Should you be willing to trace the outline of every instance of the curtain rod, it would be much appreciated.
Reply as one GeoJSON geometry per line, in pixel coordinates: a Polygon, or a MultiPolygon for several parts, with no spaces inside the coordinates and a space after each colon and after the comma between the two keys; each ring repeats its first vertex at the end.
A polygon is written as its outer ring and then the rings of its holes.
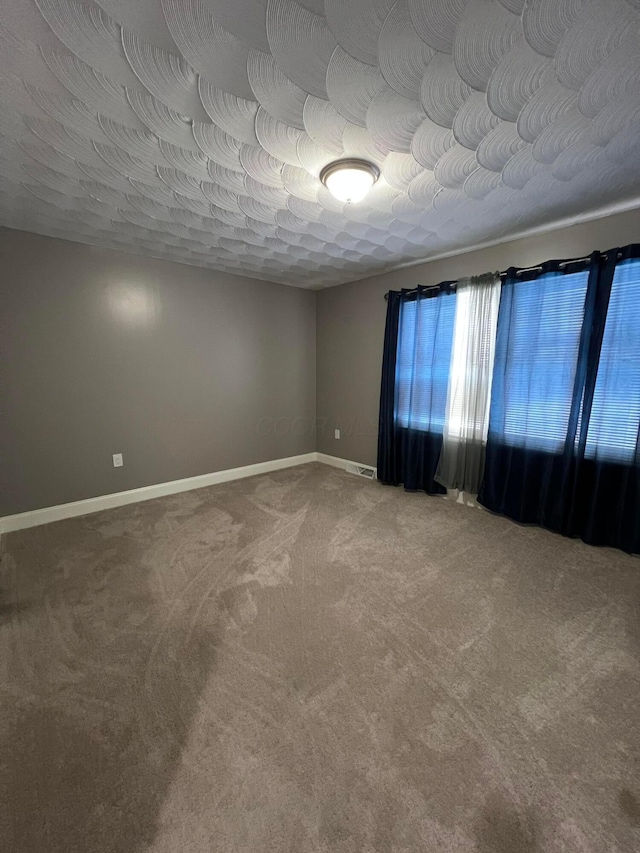
{"type": "MultiPolygon", "coordinates": [[[[591,255],[585,257],[567,260],[558,264],[558,266],[562,268],[573,263],[590,260],[591,255]]],[[[523,272],[539,270],[544,269],[541,264],[536,265],[524,268],[518,268],[516,271],[516,276],[523,272]]],[[[439,288],[440,284],[431,285],[419,286],[426,290],[439,288]]],[[[508,269],[499,272],[498,275],[502,278],[508,273],[508,269]]],[[[452,280],[449,284],[454,285],[460,280],[452,280]]],[[[599,253],[604,257],[608,257],[608,252],[599,253]]],[[[384,293],[384,297],[385,301],[388,300],[388,293],[384,293]]],[[[618,252],[617,254],[617,258],[622,257],[622,253],[618,252]]]]}

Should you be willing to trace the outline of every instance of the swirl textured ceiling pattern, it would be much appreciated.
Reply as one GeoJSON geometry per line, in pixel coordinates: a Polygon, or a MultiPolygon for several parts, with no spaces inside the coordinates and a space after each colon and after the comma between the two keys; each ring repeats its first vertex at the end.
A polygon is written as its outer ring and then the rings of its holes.
{"type": "Polygon", "coordinates": [[[636,197],[640,190],[640,0],[135,0],[4,0],[0,37],[3,107],[0,117],[0,225],[303,287],[326,287],[434,255],[487,242],[636,197]],[[322,166],[341,157],[363,157],[379,166],[381,177],[364,201],[351,207],[337,202],[318,179],[322,166]]]}

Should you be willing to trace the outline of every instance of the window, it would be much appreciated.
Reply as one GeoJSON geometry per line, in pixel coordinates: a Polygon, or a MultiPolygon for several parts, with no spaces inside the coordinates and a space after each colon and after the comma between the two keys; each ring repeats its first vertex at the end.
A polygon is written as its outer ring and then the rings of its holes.
{"type": "Polygon", "coordinates": [[[585,271],[567,274],[551,272],[529,281],[518,281],[504,288],[498,323],[496,364],[501,366],[494,376],[494,387],[498,386],[498,399],[502,400],[503,409],[497,419],[501,441],[525,448],[561,452],[565,445],[574,390],[575,373],[583,321],[589,273],[585,271]]]}
{"type": "Polygon", "coordinates": [[[396,362],[396,422],[403,427],[438,433],[443,431],[446,411],[456,299],[455,293],[445,293],[430,297],[420,297],[416,300],[404,302],[401,307],[396,362]]]}
{"type": "Polygon", "coordinates": [[[587,436],[585,455],[589,458],[609,459],[632,464],[638,452],[638,438],[640,426],[640,260],[632,259],[618,263],[614,276],[607,315],[587,436]]]}
{"type": "MultiPolygon", "coordinates": [[[[561,454],[574,434],[577,451],[583,414],[584,392],[575,386],[585,383],[585,372],[594,367],[578,366],[581,337],[590,330],[584,329],[589,267],[571,272],[554,271],[541,273],[528,280],[509,280],[502,289],[497,332],[491,431],[502,444],[561,454]],[[573,406],[579,406],[577,429],[570,421],[573,406]]],[[[447,436],[459,441],[465,425],[465,437],[486,441],[479,424],[486,424],[486,407],[475,412],[467,399],[484,375],[491,355],[494,325],[484,319],[473,324],[462,294],[444,293],[404,301],[400,310],[396,365],[396,424],[441,435],[447,422],[447,394],[451,394],[447,436]],[[464,337],[457,326],[476,338],[473,350],[478,363],[467,363],[464,337]]],[[[605,324],[585,447],[585,457],[633,463],[640,451],[640,259],[620,261],[615,270],[605,324]]]]}

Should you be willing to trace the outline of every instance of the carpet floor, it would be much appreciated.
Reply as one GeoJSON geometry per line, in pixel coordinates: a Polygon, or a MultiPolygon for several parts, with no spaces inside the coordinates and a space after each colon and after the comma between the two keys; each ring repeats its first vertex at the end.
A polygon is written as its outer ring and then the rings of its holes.
{"type": "Polygon", "coordinates": [[[404,493],[316,463],[9,534],[3,538],[0,589],[0,847],[10,853],[414,853],[630,853],[640,848],[640,561],[621,552],[595,548],[447,501],[404,493]]]}

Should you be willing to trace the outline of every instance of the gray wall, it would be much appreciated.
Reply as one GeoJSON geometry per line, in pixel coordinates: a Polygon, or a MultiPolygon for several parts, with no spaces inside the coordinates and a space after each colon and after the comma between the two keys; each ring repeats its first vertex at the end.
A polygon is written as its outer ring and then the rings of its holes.
{"type": "Polygon", "coordinates": [[[436,284],[441,281],[516,266],[526,266],[554,258],[578,257],[597,249],[601,250],[640,241],[640,211],[636,210],[536,236],[518,240],[323,290],[318,293],[317,310],[317,413],[318,423],[317,448],[320,452],[375,466],[381,366],[386,306],[383,296],[390,289],[410,288],[420,284],[436,284]],[[341,428],[341,440],[334,439],[334,428],[341,428]]]}
{"type": "Polygon", "coordinates": [[[4,229],[0,231],[0,516],[315,450],[315,293],[299,289],[4,229]],[[113,469],[112,453],[124,453],[124,468],[113,469]]]}
{"type": "Polygon", "coordinates": [[[317,293],[0,228],[0,516],[315,450],[375,465],[379,390],[387,291],[513,266],[525,266],[555,257],[571,257],[640,240],[640,210],[334,287],[317,293]],[[111,454],[124,453],[124,468],[113,469],[111,454]],[[341,440],[334,439],[334,428],[342,429],[341,440]]]}

